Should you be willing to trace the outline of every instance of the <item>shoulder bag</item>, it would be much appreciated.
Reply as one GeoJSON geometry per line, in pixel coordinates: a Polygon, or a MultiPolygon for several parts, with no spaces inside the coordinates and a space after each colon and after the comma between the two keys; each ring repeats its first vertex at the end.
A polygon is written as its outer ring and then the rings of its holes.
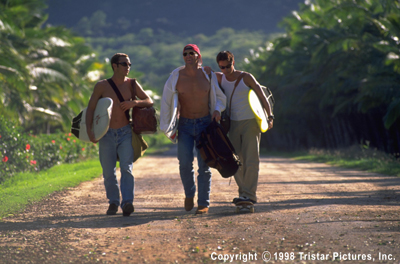
{"type": "MultiPolygon", "coordinates": [[[[157,132],[157,123],[156,112],[154,108],[155,107],[134,107],[132,110],[132,123],[131,121],[133,131],[138,134],[152,134],[156,132],[157,132]]],[[[131,87],[133,92],[131,93],[133,94],[132,98],[135,99],[136,97],[136,79],[131,79],[131,87]]]]}

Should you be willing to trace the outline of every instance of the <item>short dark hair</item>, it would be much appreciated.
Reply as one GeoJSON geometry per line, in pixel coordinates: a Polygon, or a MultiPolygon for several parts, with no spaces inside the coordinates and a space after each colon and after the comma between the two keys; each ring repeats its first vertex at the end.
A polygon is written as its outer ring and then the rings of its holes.
{"type": "MultiPolygon", "coordinates": [[[[110,62],[111,63],[111,67],[113,63],[114,64],[115,64],[119,62],[119,58],[122,57],[130,58],[129,57],[127,54],[123,53],[117,53],[113,55],[110,62]]],[[[114,69],[112,68],[113,70],[114,72],[114,69]]]]}
{"type": "Polygon", "coordinates": [[[219,61],[227,61],[231,63],[234,61],[234,57],[233,53],[232,53],[229,51],[222,51],[220,52],[219,52],[216,58],[217,63],[219,63],[219,61]]]}

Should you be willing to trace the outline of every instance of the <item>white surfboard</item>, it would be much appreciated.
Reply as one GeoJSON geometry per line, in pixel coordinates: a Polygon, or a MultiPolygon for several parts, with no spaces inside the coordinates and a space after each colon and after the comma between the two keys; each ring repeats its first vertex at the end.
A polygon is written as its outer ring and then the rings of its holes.
{"type": "MultiPolygon", "coordinates": [[[[97,140],[101,139],[106,133],[109,127],[112,111],[113,102],[111,98],[105,97],[107,98],[100,98],[97,103],[93,118],[93,124],[92,128],[96,139],[97,140]]],[[[86,126],[86,117],[87,107],[81,113],[73,119],[72,124],[71,133],[73,133],[76,137],[82,141],[86,142],[90,142],[89,135],[88,137],[86,126]]]]}
{"type": "Polygon", "coordinates": [[[259,126],[262,133],[266,132],[268,129],[268,119],[260,100],[259,99],[257,95],[253,89],[250,89],[248,96],[249,103],[252,110],[256,119],[257,123],[259,126]]]}
{"type": "Polygon", "coordinates": [[[167,130],[164,132],[167,137],[175,144],[177,143],[177,133],[178,121],[177,117],[178,109],[178,95],[176,91],[173,96],[173,102],[171,106],[172,116],[171,121],[169,125],[167,130]]]}

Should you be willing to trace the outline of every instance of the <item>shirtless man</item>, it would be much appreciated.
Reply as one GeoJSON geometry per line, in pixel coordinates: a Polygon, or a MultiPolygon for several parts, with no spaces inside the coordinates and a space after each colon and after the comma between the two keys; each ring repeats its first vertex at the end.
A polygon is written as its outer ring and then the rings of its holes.
{"type": "Polygon", "coordinates": [[[90,139],[93,143],[97,143],[94,136],[92,129],[93,114],[99,99],[103,97],[110,97],[113,101],[113,106],[109,129],[104,137],[99,140],[99,155],[101,164],[103,171],[104,183],[107,197],[109,201],[109,207],[107,211],[107,215],[114,215],[118,212],[118,207],[121,206],[123,212],[123,216],[129,216],[134,210],[133,202],[134,194],[134,178],[132,174],[132,165],[134,153],[132,146],[132,133],[130,123],[124,112],[134,107],[152,106],[154,101],[145,93],[140,84],[136,82],[136,95],[140,100],[132,99],[131,86],[130,79],[126,77],[129,73],[131,64],[128,55],[121,53],[117,53],[111,59],[111,65],[114,73],[111,79],[116,85],[125,101],[120,102],[115,92],[107,80],[100,81],[95,85],[93,93],[89,101],[86,117],[87,130],[90,139]],[[121,176],[121,190],[122,202],[120,202],[120,192],[116,175],[116,167],[117,157],[119,157],[121,176]]]}
{"type": "MultiPolygon", "coordinates": [[[[225,109],[226,97],[219,88],[216,76],[213,72],[211,81],[204,71],[201,66],[202,61],[199,48],[193,44],[187,44],[183,50],[183,58],[185,62],[185,66],[181,66],[172,72],[164,87],[160,115],[160,128],[165,132],[167,131],[171,122],[173,109],[173,97],[174,93],[178,94],[179,107],[178,138],[178,155],[180,174],[185,193],[185,197],[184,206],[186,211],[191,211],[194,206],[194,198],[196,190],[194,169],[193,164],[194,157],[193,152],[194,147],[200,136],[202,131],[210,124],[213,119],[219,122],[221,112],[225,109]]],[[[211,177],[211,173],[210,169],[202,159],[199,152],[197,152],[198,167],[199,167],[197,180],[198,184],[198,207],[195,214],[204,214],[208,212],[210,201],[211,177]]]]}

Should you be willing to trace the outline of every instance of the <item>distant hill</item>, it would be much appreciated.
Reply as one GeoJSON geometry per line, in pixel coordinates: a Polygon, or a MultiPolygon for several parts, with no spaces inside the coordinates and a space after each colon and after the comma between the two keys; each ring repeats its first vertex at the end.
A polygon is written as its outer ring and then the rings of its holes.
{"type": "Polygon", "coordinates": [[[84,34],[80,21],[85,23],[90,20],[104,30],[98,31],[104,36],[113,36],[139,32],[142,28],[151,28],[156,31],[160,30],[173,33],[182,36],[192,36],[198,34],[213,35],[219,28],[232,28],[236,30],[261,31],[267,34],[284,31],[277,26],[283,17],[289,15],[292,10],[297,10],[299,6],[305,0],[205,0],[201,1],[193,0],[112,0],[67,0],[48,0],[48,11],[49,15],[48,23],[54,25],[63,25],[69,28],[74,28],[79,34],[84,34]],[[97,16],[93,19],[92,15],[100,10],[105,13],[106,17],[97,16]]]}

